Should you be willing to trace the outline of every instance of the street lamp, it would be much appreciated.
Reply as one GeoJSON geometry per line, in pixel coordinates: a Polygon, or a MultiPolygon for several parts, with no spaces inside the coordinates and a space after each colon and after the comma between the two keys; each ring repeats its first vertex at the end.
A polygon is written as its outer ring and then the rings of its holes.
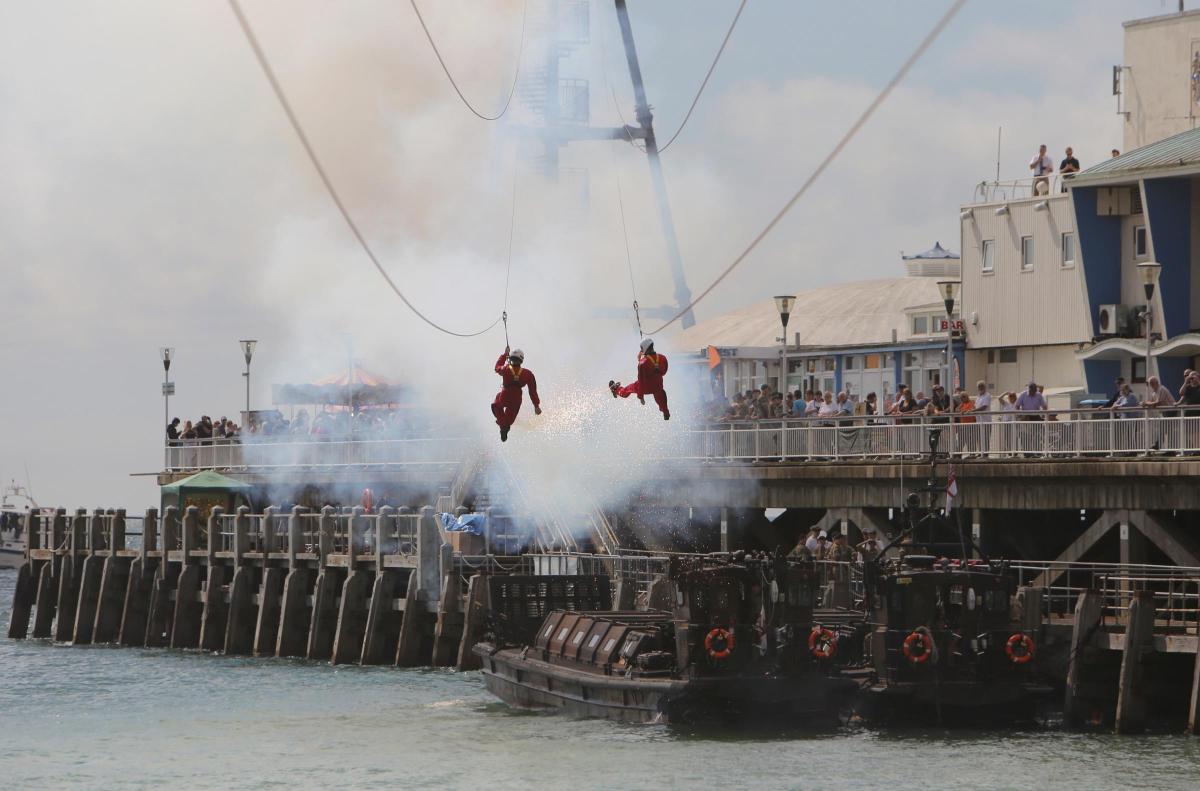
{"type": "Polygon", "coordinates": [[[947,345],[946,352],[947,374],[943,385],[948,395],[952,394],[953,338],[953,311],[961,286],[961,281],[939,281],[937,285],[945,307],[947,319],[947,345]]]}
{"type": "Polygon", "coordinates": [[[787,348],[787,329],[791,313],[796,297],[792,295],[780,295],[774,297],[775,304],[780,316],[783,331],[782,336],[778,339],[781,343],[781,370],[779,382],[779,389],[781,393],[788,389],[787,380],[788,369],[787,348]]]}
{"type": "Polygon", "coordinates": [[[169,412],[169,398],[174,392],[174,385],[169,379],[169,371],[174,352],[173,347],[160,347],[159,351],[164,370],[164,380],[162,388],[162,394],[164,398],[164,433],[170,421],[169,412]]]}
{"type": "Polygon", "coordinates": [[[243,375],[246,379],[246,412],[248,417],[250,410],[250,367],[251,361],[257,342],[256,340],[241,340],[239,342],[243,350],[246,366],[246,370],[243,375]]]}
{"type": "Polygon", "coordinates": [[[1152,321],[1154,293],[1161,273],[1161,264],[1151,261],[1147,261],[1137,264],[1138,274],[1143,286],[1146,299],[1146,303],[1144,315],[1146,340],[1146,370],[1145,374],[1147,381],[1153,373],[1152,362],[1152,321]]]}

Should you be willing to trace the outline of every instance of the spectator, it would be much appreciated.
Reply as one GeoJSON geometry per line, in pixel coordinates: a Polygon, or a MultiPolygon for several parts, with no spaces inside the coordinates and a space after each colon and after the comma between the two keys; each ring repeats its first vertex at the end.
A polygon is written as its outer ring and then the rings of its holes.
{"type": "Polygon", "coordinates": [[[1168,389],[1162,386],[1157,376],[1150,376],[1147,380],[1147,398],[1142,402],[1142,406],[1146,408],[1161,408],[1170,407],[1175,405],[1175,400],[1168,389]]]}
{"type": "Polygon", "coordinates": [[[185,421],[183,430],[180,435],[180,439],[187,440],[193,440],[197,439],[197,434],[193,425],[192,421],[185,421]]]}
{"type": "Polygon", "coordinates": [[[794,398],[792,393],[789,389],[786,393],[783,406],[784,416],[790,416],[793,414],[794,404],[794,398]]]}
{"type": "Polygon", "coordinates": [[[836,403],[839,415],[851,415],[853,412],[853,406],[846,391],[840,391],[837,396],[836,403]]]}
{"type": "MultiPolygon", "coordinates": [[[[818,410],[818,416],[822,418],[829,418],[836,417],[839,413],[839,409],[837,405],[834,401],[832,392],[826,391],[823,396],[823,400],[818,410]]],[[[833,422],[823,422],[822,425],[833,425],[833,422]]]]}
{"type": "Polygon", "coordinates": [[[822,400],[815,391],[808,391],[807,404],[805,410],[805,415],[811,417],[817,415],[822,404],[822,400]]]}
{"type": "Polygon", "coordinates": [[[935,410],[930,414],[942,414],[952,411],[952,406],[951,399],[941,384],[935,384],[933,390],[933,395],[927,404],[935,410]]]}
{"type": "Polygon", "coordinates": [[[1036,382],[1030,380],[1027,390],[1015,399],[1015,411],[1025,413],[1020,419],[1033,421],[1041,420],[1043,416],[1031,413],[1044,412],[1047,408],[1047,402],[1036,382]]]}
{"type": "Polygon", "coordinates": [[[1191,370],[1185,372],[1185,377],[1184,382],[1179,391],[1179,398],[1177,402],[1180,406],[1189,407],[1196,407],[1200,406],[1200,373],[1191,370]]]}
{"type": "Polygon", "coordinates": [[[1061,189],[1062,192],[1066,192],[1066,180],[1071,178],[1071,174],[1080,172],[1080,162],[1074,157],[1072,148],[1069,145],[1065,150],[1065,157],[1061,162],[1059,168],[1060,174],[1062,174],[1064,179],[1061,189]]]}
{"type": "Polygon", "coordinates": [[[786,415],[783,396],[779,393],[775,393],[771,396],[770,403],[770,409],[769,416],[773,419],[783,419],[786,415]]]}
{"type": "Polygon", "coordinates": [[[1013,391],[1008,391],[1001,396],[1001,420],[1004,422],[1012,422],[1015,418],[1017,395],[1013,391]]]}
{"type": "Polygon", "coordinates": [[[929,403],[929,400],[923,391],[918,391],[915,396],[915,400],[918,410],[925,410],[929,403]]]}
{"type": "Polygon", "coordinates": [[[1098,408],[1110,409],[1113,408],[1119,398],[1121,398],[1125,388],[1125,381],[1123,377],[1118,376],[1115,381],[1115,389],[1114,393],[1103,406],[1098,408]]]}
{"type": "Polygon", "coordinates": [[[874,416],[880,413],[879,412],[876,393],[872,391],[867,394],[864,402],[865,414],[869,416],[874,416]]]}
{"type": "Polygon", "coordinates": [[[1112,158],[1116,158],[1120,156],[1120,151],[1116,148],[1112,149],[1111,154],[1112,158]]]}
{"type": "Polygon", "coordinates": [[[166,435],[167,439],[172,441],[180,439],[180,432],[179,428],[180,420],[177,416],[170,421],[166,428],[166,435]]]}
{"type": "Polygon", "coordinates": [[[1033,190],[1033,195],[1044,195],[1049,193],[1049,177],[1054,171],[1053,164],[1047,152],[1047,146],[1043,143],[1039,148],[1039,152],[1030,160],[1029,167],[1034,173],[1033,190]]]}
{"type": "Polygon", "coordinates": [[[1116,418],[1129,418],[1136,417],[1137,413],[1133,411],[1122,411],[1138,406],[1138,399],[1129,385],[1122,382],[1111,407],[1116,418]]]}

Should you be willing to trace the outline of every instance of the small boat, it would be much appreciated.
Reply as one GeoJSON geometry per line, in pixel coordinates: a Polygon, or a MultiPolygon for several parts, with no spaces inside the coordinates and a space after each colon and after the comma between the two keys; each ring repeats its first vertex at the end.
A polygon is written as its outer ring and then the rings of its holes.
{"type": "Polygon", "coordinates": [[[668,575],[671,610],[629,611],[553,611],[543,619],[531,641],[507,641],[500,634],[475,646],[489,691],[514,707],[561,710],[575,716],[641,723],[732,723],[742,725],[784,724],[789,727],[833,727],[857,686],[853,680],[840,677],[830,663],[832,634],[812,630],[813,563],[776,557],[750,557],[737,553],[713,556],[675,557],[668,575]]]}
{"type": "Polygon", "coordinates": [[[856,673],[865,680],[858,713],[874,721],[999,726],[1036,723],[1039,704],[1052,690],[1037,679],[1038,631],[1013,616],[1017,584],[1007,562],[987,559],[958,522],[935,506],[947,488],[936,483],[936,434],[931,437],[931,478],[923,489],[908,496],[910,525],[893,544],[902,541],[899,557],[882,556],[864,567],[864,582],[868,605],[868,663],[856,673]]]}
{"type": "Polygon", "coordinates": [[[18,485],[13,480],[4,490],[0,500],[0,568],[19,568],[24,561],[27,541],[25,530],[26,515],[32,510],[37,510],[38,506],[29,495],[26,489],[18,485]]]}

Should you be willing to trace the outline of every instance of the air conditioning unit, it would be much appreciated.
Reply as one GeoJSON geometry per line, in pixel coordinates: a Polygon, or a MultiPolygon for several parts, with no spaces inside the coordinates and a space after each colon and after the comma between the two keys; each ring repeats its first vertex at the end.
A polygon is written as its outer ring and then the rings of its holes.
{"type": "Polygon", "coordinates": [[[1107,304],[1099,306],[1097,327],[1098,335],[1103,336],[1127,336],[1132,334],[1134,314],[1129,306],[1121,304],[1107,304]]]}

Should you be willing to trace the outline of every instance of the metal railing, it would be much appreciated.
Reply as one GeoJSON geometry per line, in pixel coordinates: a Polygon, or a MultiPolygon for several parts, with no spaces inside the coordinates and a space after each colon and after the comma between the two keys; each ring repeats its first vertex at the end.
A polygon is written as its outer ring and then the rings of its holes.
{"type": "Polygon", "coordinates": [[[245,442],[225,439],[205,440],[169,441],[165,448],[165,470],[175,472],[217,470],[348,467],[353,466],[393,467],[400,466],[455,466],[461,463],[468,450],[468,440],[460,438],[316,440],[306,437],[295,441],[245,442]]]}
{"type": "Polygon", "coordinates": [[[1173,573],[1164,575],[1146,575],[1123,570],[1097,575],[1093,588],[1101,593],[1102,616],[1106,622],[1119,624],[1127,622],[1128,610],[1136,592],[1151,592],[1155,610],[1154,617],[1156,631],[1164,628],[1168,631],[1200,632],[1200,569],[1188,573],[1180,569],[1172,569],[1173,573]]]}
{"type": "Polygon", "coordinates": [[[939,452],[954,458],[1035,458],[1050,459],[1134,456],[1161,454],[1200,454],[1200,409],[1175,407],[1162,409],[1142,408],[997,412],[961,415],[899,415],[811,418],[727,422],[685,432],[681,442],[663,455],[669,459],[712,461],[813,461],[918,459],[927,456],[929,429],[941,429],[939,452]]]}
{"type": "Polygon", "coordinates": [[[1053,173],[1042,176],[1029,176],[1017,179],[997,180],[985,180],[976,185],[971,203],[991,203],[1038,198],[1044,199],[1064,193],[1071,180],[1076,174],[1053,173]]]}

